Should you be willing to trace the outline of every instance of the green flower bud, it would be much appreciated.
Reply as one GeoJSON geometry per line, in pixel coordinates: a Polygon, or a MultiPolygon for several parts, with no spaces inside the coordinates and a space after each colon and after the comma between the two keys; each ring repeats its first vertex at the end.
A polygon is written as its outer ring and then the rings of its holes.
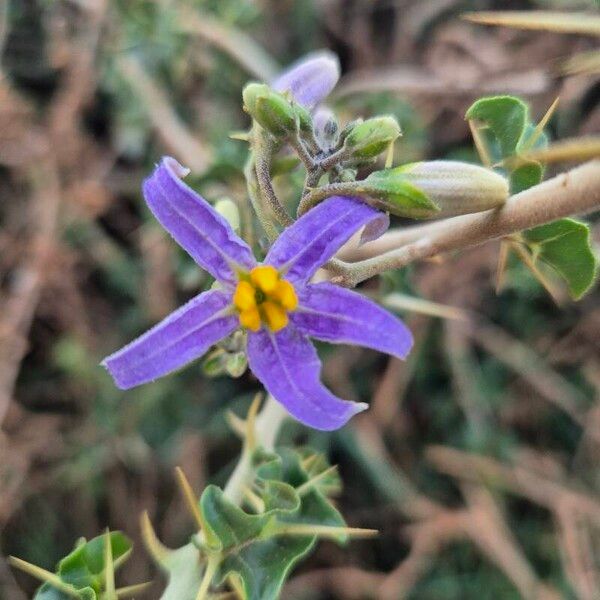
{"type": "Polygon", "coordinates": [[[256,102],[259,97],[267,95],[271,90],[267,84],[251,83],[245,86],[242,93],[244,108],[252,117],[256,110],[256,102]]]}
{"type": "Polygon", "coordinates": [[[299,129],[303,131],[310,131],[312,127],[312,121],[310,113],[305,108],[290,101],[286,95],[275,91],[265,84],[250,83],[243,89],[244,108],[262,127],[276,137],[283,137],[299,129]]]}
{"type": "Polygon", "coordinates": [[[414,163],[400,167],[407,179],[431,198],[440,208],[440,216],[449,216],[473,213],[483,211],[501,206],[505,203],[509,196],[509,183],[507,179],[490,169],[464,162],[439,160],[414,163]]]}
{"type": "Polygon", "coordinates": [[[396,215],[417,218],[446,217],[482,211],[501,206],[509,196],[509,185],[505,178],[491,170],[472,164],[455,161],[427,161],[404,165],[396,168],[375,172],[361,182],[361,192],[380,201],[387,210],[396,215]]]}
{"type": "Polygon", "coordinates": [[[391,116],[384,116],[369,119],[355,125],[345,138],[344,147],[351,152],[353,158],[364,159],[374,158],[389,147],[401,134],[400,128],[395,118],[391,116]]]}

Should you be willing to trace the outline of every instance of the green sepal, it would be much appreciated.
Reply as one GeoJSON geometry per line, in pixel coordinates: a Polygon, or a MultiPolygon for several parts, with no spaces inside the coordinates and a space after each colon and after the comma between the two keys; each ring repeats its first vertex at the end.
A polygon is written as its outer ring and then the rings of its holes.
{"type": "Polygon", "coordinates": [[[590,225],[574,219],[566,218],[525,231],[522,235],[530,247],[534,260],[541,260],[555,270],[566,281],[571,297],[576,300],[582,297],[593,286],[598,270],[598,261],[591,244],[590,225]]]}
{"type": "Polygon", "coordinates": [[[250,83],[243,89],[244,109],[267,131],[276,137],[284,137],[298,130],[303,131],[308,131],[312,129],[312,119],[309,112],[303,107],[293,102],[287,95],[275,91],[265,84],[250,83]]]}
{"type": "Polygon", "coordinates": [[[428,218],[434,216],[440,210],[438,206],[426,193],[409,181],[401,167],[372,172],[365,180],[357,182],[357,193],[366,195],[379,201],[384,209],[397,216],[413,218],[428,218]]]}
{"type": "Polygon", "coordinates": [[[401,135],[401,131],[397,121],[393,116],[382,116],[368,119],[358,123],[350,130],[345,138],[344,146],[354,159],[370,159],[375,158],[384,151],[401,135]]]}

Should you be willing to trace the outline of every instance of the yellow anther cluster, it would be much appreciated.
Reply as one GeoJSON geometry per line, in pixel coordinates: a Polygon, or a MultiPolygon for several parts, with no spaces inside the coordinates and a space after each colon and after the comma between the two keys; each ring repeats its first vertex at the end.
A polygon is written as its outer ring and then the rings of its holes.
{"type": "Polygon", "coordinates": [[[280,273],[271,265],[260,265],[251,270],[248,277],[244,278],[238,283],[233,298],[233,303],[239,314],[240,324],[244,327],[253,331],[258,331],[263,322],[274,332],[278,331],[288,325],[288,317],[287,312],[296,309],[298,301],[293,285],[289,282],[280,278],[280,273]]]}

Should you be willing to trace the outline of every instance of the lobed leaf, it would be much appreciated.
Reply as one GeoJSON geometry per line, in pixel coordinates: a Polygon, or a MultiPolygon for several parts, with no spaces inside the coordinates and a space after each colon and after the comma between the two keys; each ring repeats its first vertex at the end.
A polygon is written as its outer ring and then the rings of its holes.
{"type": "Polygon", "coordinates": [[[475,102],[468,110],[466,114],[467,119],[480,121],[486,124],[499,142],[501,153],[503,157],[509,156],[515,153],[528,124],[529,114],[528,106],[520,99],[512,96],[496,96],[483,98],[475,102]]]}
{"type": "MultiPolygon", "coordinates": [[[[103,574],[106,568],[104,551],[105,535],[93,538],[89,541],[81,543],[68,555],[60,561],[57,573],[62,580],[73,585],[77,588],[91,587],[98,592],[101,588],[103,574]]],[[[117,565],[127,558],[132,548],[132,543],[122,532],[109,532],[114,565],[117,565]]]]}
{"type": "Polygon", "coordinates": [[[285,449],[269,452],[259,448],[253,454],[251,459],[255,474],[253,493],[259,497],[264,510],[252,514],[229,501],[217,486],[208,486],[203,493],[199,505],[202,518],[206,552],[220,561],[217,578],[219,582],[235,579],[246,600],[267,600],[277,598],[283,584],[295,564],[311,550],[320,532],[326,527],[333,538],[342,543],[347,539],[344,521],[322,490],[339,487],[339,480],[321,456],[285,449]],[[312,483],[315,477],[325,472],[323,481],[312,483]]]}

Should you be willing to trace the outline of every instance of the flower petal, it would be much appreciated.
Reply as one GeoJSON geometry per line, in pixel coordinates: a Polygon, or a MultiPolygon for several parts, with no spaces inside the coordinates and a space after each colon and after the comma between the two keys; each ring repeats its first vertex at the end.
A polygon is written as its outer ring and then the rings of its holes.
{"type": "Polygon", "coordinates": [[[349,238],[363,225],[367,225],[362,237],[362,241],[370,241],[383,233],[389,224],[389,219],[386,214],[373,208],[356,198],[341,196],[335,196],[329,198],[310,210],[282,233],[272,246],[264,262],[283,270],[290,281],[305,282],[315,273],[317,269],[330,259],[349,238]]]}
{"type": "Polygon", "coordinates": [[[143,184],[144,195],[151,210],[159,222],[192,257],[196,263],[220,281],[233,284],[237,279],[235,271],[240,269],[248,270],[255,266],[256,262],[249,246],[235,234],[228,222],[219,214],[200,196],[180,179],[189,172],[173,158],[164,157],[153,173],[143,184]]]}
{"type": "Polygon", "coordinates": [[[412,334],[402,321],[370,300],[357,293],[326,282],[306,286],[298,290],[299,302],[297,310],[290,314],[291,319],[300,331],[307,335],[327,342],[353,344],[371,348],[404,359],[411,349],[413,342],[412,334]]]}
{"type": "Polygon", "coordinates": [[[367,404],[351,402],[339,399],[323,386],[319,379],[321,366],[317,353],[310,341],[291,324],[275,334],[265,328],[256,333],[250,333],[248,337],[248,356],[250,368],[265,387],[288,411],[292,416],[308,426],[322,430],[333,430],[342,426],[355,414],[367,408],[367,404]]]}
{"type": "Polygon", "coordinates": [[[147,332],[117,352],[106,358],[102,363],[108,370],[119,388],[126,389],[154,380],[179,368],[202,355],[215,343],[233,332],[239,325],[239,317],[230,310],[231,302],[231,295],[215,289],[196,296],[147,332]]]}
{"type": "Polygon", "coordinates": [[[290,91],[294,99],[299,103],[310,109],[314,108],[321,101],[333,90],[340,76],[340,67],[338,57],[333,53],[326,50],[309,54],[296,62],[274,80],[271,87],[280,92],[290,91]]]}

